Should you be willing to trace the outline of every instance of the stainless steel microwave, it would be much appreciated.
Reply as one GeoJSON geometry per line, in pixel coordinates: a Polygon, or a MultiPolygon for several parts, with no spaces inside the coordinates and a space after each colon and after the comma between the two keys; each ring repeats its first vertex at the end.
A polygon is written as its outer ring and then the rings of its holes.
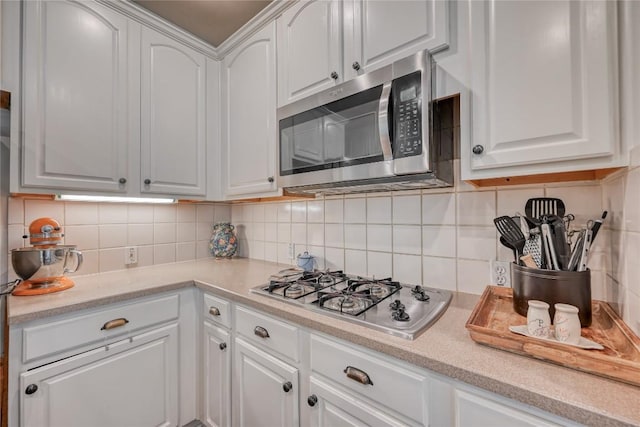
{"type": "Polygon", "coordinates": [[[377,191],[397,189],[452,186],[453,182],[451,159],[443,159],[440,144],[436,144],[433,133],[434,115],[433,103],[435,64],[427,50],[414,55],[278,109],[277,115],[279,126],[278,151],[279,185],[291,193],[338,193],[377,191]]]}

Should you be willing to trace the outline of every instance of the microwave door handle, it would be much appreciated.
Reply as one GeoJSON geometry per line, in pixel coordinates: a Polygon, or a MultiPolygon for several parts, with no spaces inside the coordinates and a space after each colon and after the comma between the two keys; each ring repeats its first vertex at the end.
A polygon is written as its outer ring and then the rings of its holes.
{"type": "Polygon", "coordinates": [[[378,121],[380,141],[384,161],[393,160],[393,155],[391,143],[391,138],[389,126],[389,113],[388,109],[389,105],[391,90],[391,82],[384,83],[379,102],[378,115],[378,121]]]}

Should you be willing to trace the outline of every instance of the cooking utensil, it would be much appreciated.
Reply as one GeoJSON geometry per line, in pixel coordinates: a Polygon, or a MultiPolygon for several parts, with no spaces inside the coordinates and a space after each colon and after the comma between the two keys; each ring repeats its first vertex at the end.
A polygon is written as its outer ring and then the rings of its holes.
{"type": "Polygon", "coordinates": [[[531,255],[538,269],[542,267],[542,258],[541,237],[539,228],[534,228],[536,229],[531,230],[530,237],[526,242],[523,250],[523,254],[527,255],[531,255]]]}
{"type": "Polygon", "coordinates": [[[516,263],[517,261],[517,255],[516,248],[508,242],[507,242],[503,236],[500,236],[500,243],[507,248],[512,250],[514,254],[514,259],[516,263]]]}
{"type": "Polygon", "coordinates": [[[575,271],[577,267],[579,260],[580,255],[581,256],[582,252],[582,248],[584,244],[586,229],[582,229],[579,233],[578,237],[574,246],[572,250],[571,255],[567,269],[569,271],[575,271]]]}
{"type": "Polygon", "coordinates": [[[558,266],[558,262],[550,228],[549,224],[543,223],[541,226],[543,247],[546,255],[546,264],[548,269],[555,270],[561,270],[558,266]]]}
{"type": "Polygon", "coordinates": [[[591,246],[592,244],[595,239],[602,224],[608,213],[608,211],[604,211],[601,217],[601,219],[598,219],[594,221],[592,221],[592,224],[590,228],[592,232],[591,241],[591,246]]]}
{"type": "Polygon", "coordinates": [[[592,230],[590,229],[585,230],[584,242],[581,255],[579,259],[576,271],[583,272],[581,271],[586,271],[590,247],[592,243],[592,230]]]}
{"type": "Polygon", "coordinates": [[[528,200],[525,205],[525,214],[531,218],[541,218],[546,215],[555,215],[561,217],[565,216],[565,207],[564,203],[561,199],[553,198],[541,197],[539,198],[532,198],[528,200]]]}
{"type": "Polygon", "coordinates": [[[558,261],[558,268],[561,270],[566,270],[568,266],[570,254],[571,250],[567,241],[567,236],[563,218],[556,217],[550,224],[556,256],[558,261]]]}
{"type": "Polygon", "coordinates": [[[526,240],[530,239],[530,228],[529,224],[522,214],[518,212],[516,212],[516,216],[512,218],[517,222],[519,222],[520,228],[526,240]]]}
{"type": "Polygon", "coordinates": [[[498,231],[504,238],[506,242],[514,248],[516,263],[519,263],[519,257],[523,249],[526,242],[525,238],[520,228],[510,216],[502,216],[494,219],[494,223],[498,231]]]}

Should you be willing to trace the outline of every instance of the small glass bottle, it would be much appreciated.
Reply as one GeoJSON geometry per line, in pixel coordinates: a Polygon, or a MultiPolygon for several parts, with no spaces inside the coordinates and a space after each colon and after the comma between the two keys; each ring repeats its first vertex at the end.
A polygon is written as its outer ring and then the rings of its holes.
{"type": "Polygon", "coordinates": [[[527,328],[530,335],[542,338],[548,338],[549,335],[551,322],[549,312],[549,306],[546,302],[535,300],[528,300],[527,323],[527,328]]]}
{"type": "Polygon", "coordinates": [[[566,304],[558,303],[554,305],[555,313],[553,322],[555,331],[555,338],[559,341],[571,344],[576,344],[580,341],[581,333],[581,326],[578,314],[579,310],[577,307],[566,304]]]}

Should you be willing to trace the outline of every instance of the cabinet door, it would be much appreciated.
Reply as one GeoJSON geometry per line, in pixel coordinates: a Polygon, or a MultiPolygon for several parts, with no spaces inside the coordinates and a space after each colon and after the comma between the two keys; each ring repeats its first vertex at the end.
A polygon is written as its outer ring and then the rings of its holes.
{"type": "Polygon", "coordinates": [[[307,401],[309,405],[313,404],[310,410],[312,427],[343,427],[374,426],[379,427],[416,425],[420,424],[406,424],[385,413],[379,407],[374,407],[363,402],[350,393],[345,392],[338,388],[312,376],[310,380],[310,396],[307,401]]]}
{"type": "Polygon", "coordinates": [[[137,141],[128,141],[127,43],[129,22],[126,18],[94,2],[56,1],[24,1],[24,98],[22,172],[22,185],[28,187],[125,192],[128,185],[119,183],[121,178],[127,180],[127,145],[137,141]]]}
{"type": "Polygon", "coordinates": [[[276,166],[276,74],[275,51],[275,22],[265,27],[225,57],[222,71],[223,99],[222,117],[223,129],[223,148],[225,192],[227,196],[254,194],[273,194],[278,190],[275,182],[276,166]]]}
{"type": "Polygon", "coordinates": [[[349,79],[360,73],[370,71],[417,52],[424,49],[434,51],[447,47],[449,42],[449,0],[379,0],[375,1],[363,0],[346,0],[345,17],[345,73],[349,79]]]}
{"type": "Polygon", "coordinates": [[[203,422],[211,427],[231,426],[230,395],[231,389],[230,385],[231,369],[231,349],[229,333],[222,329],[214,326],[208,322],[204,322],[203,341],[203,364],[204,388],[203,399],[204,417],[203,422]]]}
{"type": "Polygon", "coordinates": [[[141,192],[183,195],[205,195],[205,160],[206,123],[205,118],[205,81],[206,73],[204,56],[192,49],[173,40],[166,36],[148,28],[143,28],[142,34],[141,95],[141,192]]]}
{"type": "Polygon", "coordinates": [[[177,324],[172,324],[153,331],[28,371],[20,376],[20,427],[66,427],[157,426],[174,426],[178,424],[178,385],[177,324]]]}
{"type": "Polygon", "coordinates": [[[456,426],[463,426],[523,427],[550,427],[559,425],[519,410],[482,397],[456,389],[454,406],[456,413],[456,426]]]}
{"type": "Polygon", "coordinates": [[[234,410],[235,424],[246,427],[273,426],[289,427],[299,425],[299,403],[298,370],[274,357],[262,351],[238,337],[235,341],[234,358],[235,362],[234,369],[235,374],[234,381],[234,410]]]}
{"type": "MultiPolygon", "coordinates": [[[[464,147],[462,154],[468,153],[473,177],[483,177],[483,170],[556,161],[592,158],[614,154],[618,139],[616,82],[617,78],[616,17],[616,2],[602,1],[557,1],[549,2],[527,1],[491,1],[470,1],[471,31],[470,36],[473,116],[472,145],[477,148],[464,147]]],[[[539,173],[537,165],[515,170],[519,175],[539,173]]]]}
{"type": "Polygon", "coordinates": [[[329,87],[342,80],[342,0],[313,0],[298,3],[284,12],[277,20],[278,87],[279,85],[278,104],[283,105],[312,94],[329,87]]]}

